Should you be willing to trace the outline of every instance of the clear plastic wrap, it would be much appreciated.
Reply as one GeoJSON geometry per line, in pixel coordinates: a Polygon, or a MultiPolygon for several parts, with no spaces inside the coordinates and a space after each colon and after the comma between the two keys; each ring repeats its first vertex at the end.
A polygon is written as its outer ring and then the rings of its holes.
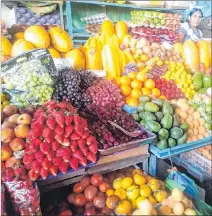
{"type": "Polygon", "coordinates": [[[2,65],[1,76],[3,82],[2,87],[4,91],[10,94],[12,103],[20,107],[26,107],[30,105],[36,106],[41,105],[52,98],[54,82],[54,77],[57,76],[57,71],[54,64],[53,60],[48,50],[44,49],[37,49],[29,52],[24,53],[8,61],[2,65]]]}
{"type": "Polygon", "coordinates": [[[17,169],[10,168],[6,168],[2,174],[2,180],[9,195],[13,205],[14,215],[29,216],[33,215],[34,216],[40,216],[42,215],[40,205],[40,195],[39,190],[33,182],[28,177],[24,168],[15,168],[17,169]]]}
{"type": "Polygon", "coordinates": [[[1,216],[7,216],[6,209],[5,194],[5,190],[4,185],[1,185],[1,216]]]}

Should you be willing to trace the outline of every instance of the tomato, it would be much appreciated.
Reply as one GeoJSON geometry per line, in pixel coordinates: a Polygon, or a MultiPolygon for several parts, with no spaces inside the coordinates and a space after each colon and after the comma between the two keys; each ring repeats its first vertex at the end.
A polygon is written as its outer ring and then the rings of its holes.
{"type": "Polygon", "coordinates": [[[106,203],[106,201],[104,197],[100,196],[96,196],[93,201],[93,203],[96,208],[100,208],[100,209],[104,207],[106,203]]]}
{"type": "Polygon", "coordinates": [[[112,214],[112,210],[110,209],[106,206],[105,206],[101,209],[101,213],[105,215],[111,215],[112,214]]]}
{"type": "Polygon", "coordinates": [[[80,181],[81,184],[83,188],[84,188],[88,187],[91,183],[91,181],[90,177],[86,176],[84,176],[80,181]]]}
{"type": "Polygon", "coordinates": [[[91,208],[86,209],[84,215],[85,216],[89,216],[96,215],[96,212],[94,207],[89,207],[91,208]]]}
{"type": "Polygon", "coordinates": [[[110,209],[115,209],[117,207],[120,200],[118,196],[114,195],[113,195],[109,197],[108,197],[106,201],[106,206],[110,209]]]}
{"type": "Polygon", "coordinates": [[[97,195],[98,191],[97,187],[93,186],[94,185],[90,185],[85,189],[84,193],[85,197],[88,201],[92,201],[96,195],[97,195]]]}
{"type": "Polygon", "coordinates": [[[87,201],[84,195],[80,193],[75,196],[74,204],[77,206],[81,207],[86,205],[87,201]]]}
{"type": "Polygon", "coordinates": [[[73,188],[73,191],[76,193],[81,193],[84,189],[81,184],[82,183],[76,183],[73,188]]]}
{"type": "Polygon", "coordinates": [[[99,189],[100,191],[105,192],[110,188],[108,183],[104,182],[100,184],[99,189]]]}
{"type": "Polygon", "coordinates": [[[74,193],[71,193],[68,197],[68,201],[69,203],[74,204],[76,195],[78,194],[74,193]]]}
{"type": "Polygon", "coordinates": [[[95,186],[99,186],[103,181],[103,176],[100,174],[94,174],[91,178],[91,183],[95,186]]]}

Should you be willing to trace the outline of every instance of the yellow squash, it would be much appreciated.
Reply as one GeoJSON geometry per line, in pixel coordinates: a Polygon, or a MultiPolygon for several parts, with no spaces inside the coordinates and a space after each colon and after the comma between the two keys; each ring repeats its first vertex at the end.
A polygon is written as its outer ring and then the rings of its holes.
{"type": "Polygon", "coordinates": [[[117,36],[119,40],[119,44],[121,44],[123,42],[123,38],[128,34],[128,27],[126,23],[127,22],[122,21],[118,21],[120,22],[117,22],[115,26],[115,30],[116,36],[117,36]]]}
{"type": "Polygon", "coordinates": [[[114,26],[112,22],[113,21],[107,20],[103,21],[103,22],[101,26],[101,32],[102,34],[106,34],[110,36],[111,36],[116,33],[115,32],[114,26]]]}
{"type": "Polygon", "coordinates": [[[183,56],[186,67],[193,71],[197,71],[199,67],[199,54],[198,49],[195,43],[191,40],[188,40],[184,42],[183,47],[183,56]]]}
{"type": "Polygon", "coordinates": [[[83,53],[80,49],[74,49],[70,51],[65,54],[65,58],[67,58],[72,61],[72,66],[73,68],[78,70],[80,69],[84,69],[85,67],[85,57],[83,53]]]}
{"type": "Polygon", "coordinates": [[[211,62],[210,51],[210,47],[209,49],[210,44],[206,41],[202,40],[198,42],[197,45],[199,53],[200,63],[202,63],[205,65],[205,69],[206,71],[209,67],[210,69],[211,62]]]}
{"type": "Polygon", "coordinates": [[[120,70],[119,54],[116,48],[112,44],[108,44],[104,46],[102,52],[102,56],[103,68],[106,72],[107,73],[107,77],[109,80],[114,79],[115,79],[119,78],[121,73],[120,70]]]}

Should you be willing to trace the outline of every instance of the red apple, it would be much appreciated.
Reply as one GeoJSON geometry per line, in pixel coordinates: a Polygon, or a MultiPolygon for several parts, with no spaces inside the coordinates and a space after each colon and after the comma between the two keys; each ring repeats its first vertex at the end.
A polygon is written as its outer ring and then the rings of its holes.
{"type": "Polygon", "coordinates": [[[4,143],[8,143],[12,141],[12,140],[15,136],[14,131],[10,128],[3,128],[1,132],[1,141],[4,143]]]}
{"type": "Polygon", "coordinates": [[[10,147],[6,145],[5,145],[1,147],[1,161],[5,161],[9,159],[12,155],[12,151],[10,147]]]}
{"type": "Polygon", "coordinates": [[[16,124],[18,124],[18,119],[20,115],[21,114],[14,114],[10,116],[8,120],[10,122],[16,124]]]}
{"type": "Polygon", "coordinates": [[[23,113],[25,114],[21,114],[18,118],[18,124],[23,124],[27,125],[31,124],[32,117],[27,113],[23,113]]]}
{"type": "Polygon", "coordinates": [[[17,125],[13,123],[9,122],[4,122],[1,126],[2,130],[4,128],[11,128],[13,130],[17,125]]]}
{"type": "Polygon", "coordinates": [[[28,136],[30,129],[27,125],[21,125],[23,124],[19,125],[14,129],[16,137],[25,138],[28,136]]]}
{"type": "Polygon", "coordinates": [[[25,144],[26,144],[24,140],[21,138],[16,138],[12,140],[9,145],[12,150],[13,152],[14,150],[14,152],[23,150],[25,148],[25,144]]]}

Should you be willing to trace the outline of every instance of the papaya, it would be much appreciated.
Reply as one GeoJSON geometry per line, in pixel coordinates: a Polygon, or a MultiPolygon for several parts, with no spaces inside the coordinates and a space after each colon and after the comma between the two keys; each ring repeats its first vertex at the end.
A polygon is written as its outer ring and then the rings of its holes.
{"type": "Polygon", "coordinates": [[[111,36],[116,33],[115,32],[114,26],[112,22],[113,21],[108,20],[104,20],[101,26],[101,32],[102,34],[106,34],[110,36],[111,36]]]}
{"type": "Polygon", "coordinates": [[[173,127],[170,131],[170,137],[176,139],[180,139],[183,135],[183,130],[181,128],[177,127],[173,127]]]}
{"type": "Polygon", "coordinates": [[[72,65],[73,69],[77,69],[77,70],[86,68],[85,67],[85,57],[83,53],[78,49],[74,49],[70,51],[65,54],[65,58],[69,58],[67,59],[72,60],[72,65]]]}
{"type": "Polygon", "coordinates": [[[27,41],[23,39],[19,39],[13,44],[12,49],[11,56],[14,57],[19,55],[25,52],[35,49],[34,45],[30,42],[27,41]]]}
{"type": "Polygon", "coordinates": [[[186,143],[188,136],[188,135],[186,132],[182,137],[177,140],[177,145],[181,145],[186,143]]]}
{"type": "Polygon", "coordinates": [[[170,129],[172,126],[172,116],[168,113],[166,113],[162,119],[161,122],[160,122],[163,127],[163,128],[168,129],[170,129]]]}
{"type": "Polygon", "coordinates": [[[144,119],[146,122],[150,120],[151,120],[155,121],[156,119],[155,115],[153,113],[149,112],[145,112],[144,119]]]}
{"type": "Polygon", "coordinates": [[[181,124],[180,127],[184,132],[187,132],[189,128],[189,127],[188,123],[183,123],[185,124],[181,124]]]}
{"type": "Polygon", "coordinates": [[[175,139],[171,138],[169,138],[168,141],[168,145],[169,147],[173,147],[176,146],[177,143],[176,143],[175,139]]]}
{"type": "Polygon", "coordinates": [[[140,112],[144,111],[144,105],[146,104],[139,104],[138,108],[137,106],[137,111],[140,112]]]}
{"type": "Polygon", "coordinates": [[[204,64],[205,68],[206,71],[209,67],[210,69],[211,64],[210,51],[209,44],[208,42],[204,40],[201,40],[197,42],[197,45],[199,53],[200,63],[204,64]]]}
{"type": "Polygon", "coordinates": [[[151,102],[157,105],[162,108],[163,104],[164,104],[164,100],[162,99],[157,98],[153,98],[151,102]]]}
{"type": "Polygon", "coordinates": [[[4,56],[11,56],[12,46],[12,45],[8,39],[3,35],[1,35],[1,55],[4,56]]]}
{"type": "Polygon", "coordinates": [[[161,128],[158,133],[158,136],[160,140],[168,139],[169,135],[169,134],[168,130],[167,130],[163,128],[161,128]]]}
{"type": "Polygon", "coordinates": [[[58,27],[51,28],[49,32],[51,40],[51,43],[52,45],[57,51],[62,52],[68,52],[72,49],[73,45],[72,39],[71,38],[68,33],[61,28],[62,27],[56,26],[58,27]]]}
{"type": "Polygon", "coordinates": [[[123,40],[123,39],[128,33],[128,27],[125,21],[118,21],[115,26],[115,32],[119,40],[119,44],[122,44],[123,40]]]}
{"type": "Polygon", "coordinates": [[[53,59],[54,58],[61,58],[61,57],[58,51],[52,47],[50,46],[48,49],[48,50],[50,53],[53,59]]]}
{"type": "Polygon", "coordinates": [[[155,114],[157,121],[159,121],[160,122],[164,116],[162,112],[156,112],[155,114]]]}
{"type": "Polygon", "coordinates": [[[192,77],[192,82],[195,87],[196,90],[200,90],[198,89],[202,88],[203,84],[203,78],[201,74],[197,73],[195,73],[192,77]]]}
{"type": "Polygon", "coordinates": [[[155,113],[153,112],[158,112],[159,111],[159,107],[155,104],[151,102],[146,102],[148,103],[145,103],[144,110],[145,108],[145,111],[152,112],[155,113]]]}
{"type": "Polygon", "coordinates": [[[157,133],[160,129],[161,127],[159,123],[155,121],[149,120],[151,121],[147,121],[147,123],[145,120],[145,124],[150,131],[155,132],[157,133]]]}
{"type": "Polygon", "coordinates": [[[164,115],[168,113],[172,115],[173,115],[173,109],[171,105],[167,102],[164,102],[163,106],[162,111],[164,115]]]}
{"type": "Polygon", "coordinates": [[[136,112],[132,114],[132,116],[135,121],[139,121],[140,119],[139,114],[136,112]]]}
{"type": "Polygon", "coordinates": [[[179,127],[180,125],[180,119],[178,115],[176,114],[174,114],[173,117],[173,127],[179,127]]]}
{"type": "Polygon", "coordinates": [[[139,102],[144,103],[149,102],[150,101],[150,97],[148,96],[143,96],[145,95],[141,96],[139,99],[139,102]]]}
{"type": "Polygon", "coordinates": [[[167,140],[164,139],[164,140],[159,141],[156,145],[157,148],[161,150],[165,150],[168,146],[167,144],[167,140]]]}
{"type": "Polygon", "coordinates": [[[145,111],[143,111],[139,113],[139,117],[143,120],[145,117],[145,111]]]}
{"type": "Polygon", "coordinates": [[[48,32],[41,26],[31,26],[27,28],[24,33],[24,39],[29,42],[30,42],[37,48],[48,48],[50,45],[50,38],[48,32]]]}

